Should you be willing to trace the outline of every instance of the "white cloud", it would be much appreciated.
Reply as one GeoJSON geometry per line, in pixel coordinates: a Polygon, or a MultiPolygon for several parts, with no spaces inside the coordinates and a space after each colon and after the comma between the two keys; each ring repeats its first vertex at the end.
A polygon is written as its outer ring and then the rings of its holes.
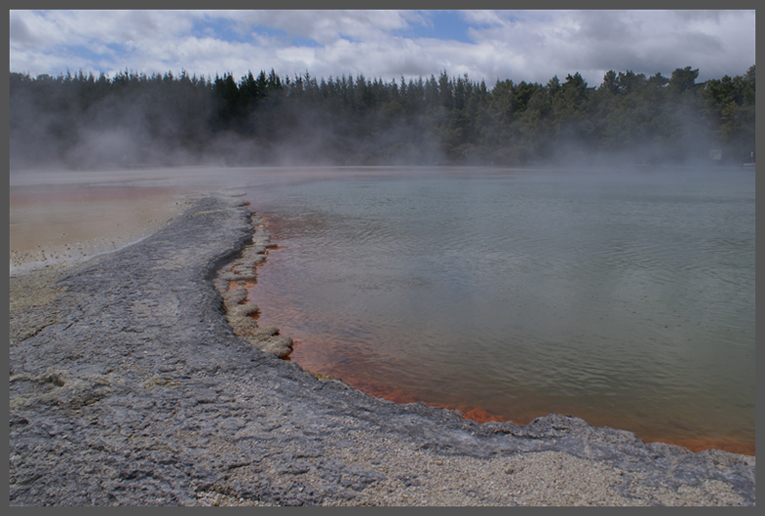
{"type": "Polygon", "coordinates": [[[640,73],[652,74],[661,71],[666,74],[679,67],[692,66],[701,70],[701,79],[720,76],[724,73],[741,74],[754,63],[754,13],[735,11],[712,13],[677,13],[664,11],[527,11],[499,13],[503,24],[484,28],[478,27],[471,29],[471,35],[478,43],[490,43],[496,50],[496,62],[507,62],[496,69],[507,77],[544,82],[555,74],[563,78],[567,73],[580,72],[593,86],[601,82],[604,71],[630,69],[640,73]]]}
{"type": "Polygon", "coordinates": [[[263,26],[282,30],[290,36],[297,35],[312,39],[323,45],[331,43],[345,36],[361,40],[382,38],[390,31],[405,28],[408,24],[408,19],[417,19],[417,16],[409,16],[406,12],[365,10],[359,11],[341,11],[337,10],[319,11],[281,11],[267,10],[265,11],[230,11],[211,13],[212,17],[228,19],[236,22],[240,31],[245,33],[259,26],[263,26]]]}
{"type": "Polygon", "coordinates": [[[754,11],[695,12],[643,11],[461,11],[458,16],[468,25],[469,42],[400,36],[402,30],[433,24],[432,13],[409,11],[10,11],[11,71],[57,74],[67,69],[109,73],[127,68],[148,73],[185,70],[200,75],[231,73],[238,78],[250,71],[275,69],[282,76],[309,72],[317,78],[350,74],[384,78],[438,75],[445,68],[450,75],[468,74],[474,80],[485,79],[490,87],[498,77],[545,83],[554,75],[564,78],[568,73],[580,72],[591,85],[598,85],[607,69],[670,74],[675,68],[689,66],[701,69],[700,79],[741,74],[754,63],[754,11]],[[293,46],[290,41],[296,37],[317,41],[319,46],[293,46]],[[224,25],[236,33],[235,41],[214,31],[224,25]]]}

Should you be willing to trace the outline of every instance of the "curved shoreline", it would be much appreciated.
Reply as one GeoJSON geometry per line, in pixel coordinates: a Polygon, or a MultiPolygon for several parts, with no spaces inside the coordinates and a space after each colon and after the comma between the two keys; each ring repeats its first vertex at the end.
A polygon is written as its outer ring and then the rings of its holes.
{"type": "Polygon", "coordinates": [[[300,505],[755,505],[755,458],[713,450],[695,453],[673,445],[641,442],[631,432],[593,427],[580,419],[557,415],[539,418],[525,426],[493,422],[482,424],[461,417],[458,413],[417,403],[400,405],[365,394],[337,380],[319,380],[292,362],[281,360],[236,337],[223,312],[224,299],[212,286],[218,270],[239,255],[254,235],[249,210],[237,200],[220,196],[204,198],[150,238],[64,271],[52,281],[52,301],[11,310],[11,329],[37,319],[28,314],[45,315],[33,334],[20,336],[10,348],[10,505],[300,505]]]}
{"type": "MultiPolygon", "coordinates": [[[[535,418],[550,413],[573,414],[597,426],[607,426],[633,431],[642,441],[672,444],[697,452],[707,449],[716,449],[738,454],[755,456],[754,430],[749,437],[729,430],[738,428],[734,422],[725,419],[719,423],[730,431],[725,435],[712,426],[697,431],[672,416],[656,420],[656,412],[641,416],[638,424],[624,408],[615,415],[607,410],[602,414],[595,408],[590,408],[589,412],[575,411],[575,407],[544,408],[542,404],[526,404],[523,411],[492,413],[486,411],[487,406],[479,404],[481,397],[462,396],[454,403],[436,401],[438,395],[418,396],[415,390],[407,390],[391,371],[390,364],[386,364],[389,372],[378,374],[380,364],[368,359],[360,360],[340,351],[335,342],[337,338],[319,327],[327,324],[348,325],[349,321],[341,322],[337,312],[324,311],[317,333],[313,333],[308,324],[303,325],[300,320],[311,316],[284,299],[300,299],[301,284],[291,276],[300,277],[300,266],[296,269],[294,260],[277,252],[274,258],[279,262],[273,270],[270,265],[258,276],[255,269],[266,259],[266,243],[271,247],[269,235],[263,235],[263,228],[269,231],[269,222],[276,224],[276,232],[271,236],[282,246],[295,244],[289,240],[290,226],[301,223],[292,216],[287,216],[288,223],[260,215],[257,220],[255,249],[244,249],[261,259],[254,264],[248,263],[253,258],[244,258],[237,268],[247,270],[247,276],[230,276],[229,281],[239,280],[240,295],[235,304],[258,303],[263,309],[263,314],[256,305],[252,313],[261,325],[272,326],[273,335],[281,331],[297,341],[294,352],[288,345],[281,346],[280,357],[297,362],[302,367],[316,374],[320,373],[333,376],[366,393],[398,403],[410,403],[419,401],[431,406],[460,411],[464,417],[483,423],[490,421],[507,422],[523,425],[535,418]],[[295,288],[288,297],[273,286],[292,283],[295,288]],[[265,291],[258,291],[258,282],[265,291]],[[282,241],[280,233],[288,239],[282,241]]],[[[366,337],[355,337],[371,350],[375,348],[366,337]]],[[[238,331],[233,323],[236,334],[247,340],[247,330],[238,331]]],[[[359,342],[342,341],[353,349],[359,342]]],[[[287,215],[277,208],[276,213],[287,215]]],[[[243,321],[252,324],[247,316],[243,321]]]]}

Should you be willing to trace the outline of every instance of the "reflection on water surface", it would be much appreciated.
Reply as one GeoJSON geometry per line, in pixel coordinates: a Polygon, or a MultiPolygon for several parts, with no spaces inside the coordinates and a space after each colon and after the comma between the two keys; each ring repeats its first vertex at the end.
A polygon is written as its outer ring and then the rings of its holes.
{"type": "Polygon", "coordinates": [[[253,170],[246,189],[256,211],[268,219],[272,240],[282,248],[271,252],[251,294],[265,324],[278,326],[297,342],[291,358],[310,371],[337,376],[360,388],[399,401],[420,401],[472,411],[476,419],[499,418],[523,423],[550,412],[577,415],[594,424],[630,429],[646,440],[668,440],[699,448],[713,446],[754,453],[755,204],[753,170],[530,171],[374,169],[262,175],[253,170]]]}

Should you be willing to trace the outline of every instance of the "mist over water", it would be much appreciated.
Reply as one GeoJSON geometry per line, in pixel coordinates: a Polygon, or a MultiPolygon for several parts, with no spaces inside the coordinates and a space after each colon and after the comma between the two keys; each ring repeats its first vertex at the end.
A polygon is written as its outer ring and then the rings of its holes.
{"type": "Polygon", "coordinates": [[[755,325],[755,182],[753,169],[508,170],[448,169],[315,170],[284,175],[239,172],[255,210],[268,219],[269,231],[280,248],[271,252],[250,295],[261,308],[261,320],[297,340],[292,359],[314,372],[335,375],[366,390],[404,401],[416,400],[468,410],[474,408],[521,423],[551,412],[576,415],[596,424],[632,430],[645,440],[731,439],[754,445],[755,411],[754,329],[755,325]]]}

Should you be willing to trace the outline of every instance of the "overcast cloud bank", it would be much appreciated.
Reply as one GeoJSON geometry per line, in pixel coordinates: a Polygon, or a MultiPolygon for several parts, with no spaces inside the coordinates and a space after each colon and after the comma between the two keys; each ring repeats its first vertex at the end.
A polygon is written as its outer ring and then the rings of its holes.
{"type": "Polygon", "coordinates": [[[68,71],[113,75],[127,69],[150,73],[179,72],[213,77],[231,72],[238,79],[250,70],[273,69],[281,75],[310,73],[322,77],[362,74],[386,80],[436,75],[445,70],[458,77],[467,73],[472,80],[485,80],[490,87],[498,80],[540,82],[578,72],[590,83],[598,83],[608,70],[631,70],[637,73],[669,75],[675,68],[689,66],[701,69],[700,80],[738,74],[755,63],[755,12],[751,11],[307,11],[10,11],[10,69],[20,73],[56,75],[68,71]]]}

